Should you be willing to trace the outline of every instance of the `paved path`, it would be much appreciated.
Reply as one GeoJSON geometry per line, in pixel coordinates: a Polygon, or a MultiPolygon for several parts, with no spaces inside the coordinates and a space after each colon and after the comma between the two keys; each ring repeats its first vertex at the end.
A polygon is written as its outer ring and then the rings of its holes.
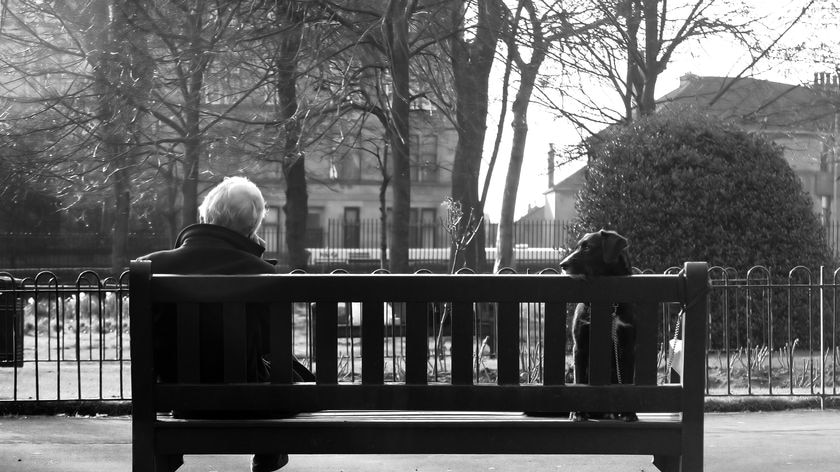
{"type": "MultiPolygon", "coordinates": [[[[783,471],[840,472],[840,410],[821,411],[796,410],[769,413],[711,413],[706,415],[705,432],[705,470],[717,472],[770,472],[783,471]]],[[[89,418],[35,416],[31,417],[0,417],[0,472],[31,472],[52,471],[71,472],[130,471],[130,419],[126,417],[101,417],[89,418]]],[[[366,455],[354,456],[321,456],[293,455],[284,472],[416,472],[593,471],[613,471],[646,472],[656,470],[650,464],[650,458],[642,456],[535,456],[493,455],[433,456],[417,455],[395,456],[366,455]]],[[[248,456],[190,456],[179,472],[248,471],[248,456]]]]}

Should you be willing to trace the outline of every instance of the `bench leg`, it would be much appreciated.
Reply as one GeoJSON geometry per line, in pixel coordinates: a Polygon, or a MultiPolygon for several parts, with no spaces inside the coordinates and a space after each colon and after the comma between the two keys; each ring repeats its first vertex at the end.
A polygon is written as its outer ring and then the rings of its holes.
{"type": "Polygon", "coordinates": [[[155,454],[155,472],[175,472],[183,463],[183,455],[167,455],[155,454]]]}
{"type": "Polygon", "coordinates": [[[680,472],[680,464],[681,460],[680,456],[676,456],[654,455],[652,463],[656,467],[662,472],[680,472]]]}

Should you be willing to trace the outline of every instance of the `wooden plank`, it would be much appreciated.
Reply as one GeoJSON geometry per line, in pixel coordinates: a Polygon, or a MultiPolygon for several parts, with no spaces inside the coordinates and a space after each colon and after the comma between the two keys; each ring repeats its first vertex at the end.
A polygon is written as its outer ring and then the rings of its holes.
{"type": "Polygon", "coordinates": [[[362,384],[383,384],[384,376],[384,308],[382,302],[363,302],[362,307],[362,384]]]}
{"type": "Polygon", "coordinates": [[[427,383],[428,336],[427,331],[427,303],[420,303],[412,302],[406,304],[406,315],[403,321],[406,325],[405,374],[405,382],[409,384],[417,384],[421,385],[427,383]]]}
{"type": "Polygon", "coordinates": [[[337,303],[333,302],[320,302],[315,304],[314,320],[315,324],[315,375],[317,384],[333,384],[337,383],[337,303]]]}
{"type": "Polygon", "coordinates": [[[647,304],[640,304],[634,307],[636,311],[635,316],[636,343],[635,348],[635,369],[634,380],[637,385],[657,385],[657,362],[659,346],[658,337],[659,305],[655,304],[647,304]]]}
{"type": "Polygon", "coordinates": [[[187,385],[162,384],[157,387],[157,398],[159,411],[190,407],[194,409],[228,411],[234,404],[239,411],[265,411],[291,409],[301,411],[310,410],[393,410],[510,411],[568,412],[573,410],[586,411],[624,411],[669,413],[680,411],[684,392],[678,385],[656,386],[614,385],[601,386],[573,385],[558,386],[477,384],[471,385],[432,384],[425,385],[405,384],[370,385],[341,383],[331,385],[305,384],[275,385],[271,384],[187,385]]]}
{"type": "Polygon", "coordinates": [[[566,360],[566,348],[567,304],[563,301],[553,303],[545,303],[544,332],[544,357],[543,361],[544,369],[544,385],[561,385],[565,384],[566,360]]]}
{"type": "Polygon", "coordinates": [[[685,285],[686,311],[683,332],[684,363],[681,381],[684,389],[683,421],[685,425],[682,437],[682,471],[687,472],[701,472],[703,468],[703,448],[704,394],[706,363],[705,354],[707,330],[707,301],[709,287],[708,268],[706,263],[689,262],[685,264],[683,272],[685,285]]]}
{"type": "Polygon", "coordinates": [[[292,321],[292,304],[288,303],[269,303],[270,334],[271,372],[271,382],[278,384],[285,384],[293,382],[294,378],[291,360],[293,354],[292,321]]]}
{"type": "Polygon", "coordinates": [[[498,345],[497,349],[498,369],[498,383],[505,385],[514,385],[519,384],[520,379],[519,362],[519,341],[520,335],[519,304],[515,303],[501,303],[497,305],[497,331],[498,345]]]}
{"type": "Polygon", "coordinates": [[[434,414],[370,418],[330,413],[314,413],[268,423],[237,420],[168,421],[160,423],[160,450],[165,453],[210,454],[244,454],[282,444],[285,453],[353,454],[633,454],[662,455],[678,453],[680,440],[679,423],[669,419],[643,418],[637,423],[611,422],[575,423],[560,419],[538,419],[515,415],[491,415],[487,418],[476,415],[465,417],[434,414]]]}
{"type": "Polygon", "coordinates": [[[452,383],[458,385],[467,385],[472,384],[473,378],[473,354],[474,342],[473,329],[475,316],[472,303],[453,303],[451,322],[452,332],[451,361],[452,383]]]}
{"type": "Polygon", "coordinates": [[[140,472],[154,470],[155,444],[154,427],[155,423],[156,375],[154,369],[153,355],[154,338],[151,284],[151,261],[135,261],[130,262],[129,280],[130,312],[130,338],[136,341],[130,344],[131,363],[132,411],[132,472],[140,472]]]}
{"type": "Polygon", "coordinates": [[[245,382],[247,378],[247,317],[244,303],[224,303],[222,309],[223,341],[223,377],[225,382],[245,382]]]}
{"type": "Polygon", "coordinates": [[[591,306],[589,358],[589,385],[606,385],[611,383],[611,369],[615,361],[612,351],[613,340],[612,336],[613,304],[604,302],[593,302],[591,306]]]}
{"type": "Polygon", "coordinates": [[[592,302],[601,300],[605,294],[609,294],[611,301],[632,303],[670,301],[678,301],[682,293],[681,281],[677,275],[639,275],[620,277],[603,277],[596,280],[581,281],[564,275],[540,274],[378,274],[374,275],[356,274],[265,274],[245,276],[183,276],[163,275],[153,281],[154,301],[167,302],[204,302],[247,301],[251,302],[292,301],[324,301],[337,302],[357,299],[363,293],[366,301],[383,301],[429,302],[431,293],[435,299],[456,302],[473,302],[476,293],[481,293],[484,302],[592,302]]]}
{"type": "Polygon", "coordinates": [[[177,364],[177,378],[180,383],[200,382],[200,328],[199,305],[195,303],[177,304],[177,344],[176,348],[177,364]]]}

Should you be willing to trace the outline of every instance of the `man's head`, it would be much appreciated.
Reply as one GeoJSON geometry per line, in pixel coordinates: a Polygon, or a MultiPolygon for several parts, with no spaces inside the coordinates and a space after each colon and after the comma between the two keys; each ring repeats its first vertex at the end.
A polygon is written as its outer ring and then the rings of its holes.
{"type": "Polygon", "coordinates": [[[237,232],[247,237],[253,237],[260,225],[265,215],[265,201],[259,188],[252,182],[244,177],[225,177],[223,181],[215,187],[207,194],[199,208],[200,222],[219,225],[237,232]]]}

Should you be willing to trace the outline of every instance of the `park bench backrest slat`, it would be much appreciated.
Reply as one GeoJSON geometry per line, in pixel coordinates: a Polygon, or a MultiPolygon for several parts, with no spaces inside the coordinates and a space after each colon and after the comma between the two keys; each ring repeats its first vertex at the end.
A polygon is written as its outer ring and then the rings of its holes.
{"type": "Polygon", "coordinates": [[[245,303],[225,303],[222,307],[223,347],[224,381],[230,383],[246,382],[247,378],[247,356],[248,352],[246,348],[247,332],[247,321],[245,303]]]}
{"type": "Polygon", "coordinates": [[[519,356],[520,320],[519,305],[515,303],[499,303],[497,307],[497,330],[501,333],[506,333],[502,336],[498,336],[497,356],[498,360],[498,370],[497,368],[498,382],[501,385],[515,385],[520,383],[519,356]]]}
{"type": "Polygon", "coordinates": [[[635,385],[657,385],[657,365],[660,343],[651,341],[657,340],[657,325],[660,318],[656,316],[659,312],[659,306],[654,303],[642,303],[635,307],[639,314],[635,319],[636,339],[635,353],[636,361],[635,366],[634,381],[635,385]]]}
{"type": "Polygon", "coordinates": [[[566,359],[567,319],[567,305],[565,301],[558,302],[546,303],[545,308],[544,333],[544,339],[552,342],[546,342],[543,347],[544,385],[565,385],[566,373],[566,359]]]}
{"type": "Polygon", "coordinates": [[[384,380],[384,364],[385,312],[383,302],[370,302],[362,305],[363,310],[362,315],[362,384],[381,384],[384,380]]]}
{"type": "Polygon", "coordinates": [[[291,358],[294,346],[292,332],[292,303],[274,303],[269,304],[270,324],[270,341],[269,341],[271,356],[271,382],[274,384],[288,384],[294,382],[291,358]]]}
{"type": "Polygon", "coordinates": [[[405,308],[406,337],[405,346],[405,380],[406,384],[423,385],[427,384],[427,362],[428,346],[427,319],[427,303],[408,302],[405,308]]]}
{"type": "Polygon", "coordinates": [[[337,363],[337,303],[333,302],[316,302],[315,321],[315,370],[316,380],[318,384],[332,384],[337,383],[338,368],[337,363]]]}
{"type": "Polygon", "coordinates": [[[469,385],[473,383],[473,331],[474,325],[473,316],[474,316],[472,304],[463,302],[452,303],[451,340],[451,362],[452,384],[459,385],[469,385]]]}
{"type": "Polygon", "coordinates": [[[195,383],[200,381],[200,324],[199,303],[182,303],[177,305],[177,374],[179,383],[195,383]]]}

